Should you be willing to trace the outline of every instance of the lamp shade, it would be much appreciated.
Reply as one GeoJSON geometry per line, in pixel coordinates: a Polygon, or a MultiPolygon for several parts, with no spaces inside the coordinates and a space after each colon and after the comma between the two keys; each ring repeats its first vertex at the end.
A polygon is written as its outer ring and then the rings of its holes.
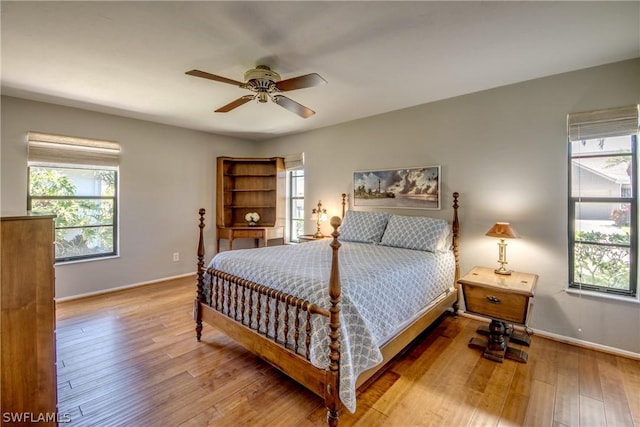
{"type": "Polygon", "coordinates": [[[510,223],[504,222],[496,222],[492,227],[486,234],[486,236],[494,237],[503,239],[510,238],[519,238],[519,236],[513,227],[511,227],[510,223]]]}

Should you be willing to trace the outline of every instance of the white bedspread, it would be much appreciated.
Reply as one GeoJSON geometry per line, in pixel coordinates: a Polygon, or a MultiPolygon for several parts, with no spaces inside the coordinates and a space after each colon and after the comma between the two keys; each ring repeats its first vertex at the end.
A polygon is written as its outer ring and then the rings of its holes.
{"type": "MultiPolygon", "coordinates": [[[[355,386],[358,374],[380,363],[383,359],[378,347],[396,332],[397,327],[411,318],[453,285],[455,260],[452,252],[436,253],[389,247],[364,243],[342,242],[339,254],[342,293],[340,309],[341,336],[340,397],[347,410],[356,412],[355,386]]],[[[276,246],[258,249],[235,250],[220,253],[209,263],[211,267],[302,298],[328,309],[329,305],[328,286],[332,252],[327,239],[296,245],[276,246]]],[[[320,316],[315,316],[309,358],[315,366],[325,369],[328,365],[328,320],[320,316]]]]}

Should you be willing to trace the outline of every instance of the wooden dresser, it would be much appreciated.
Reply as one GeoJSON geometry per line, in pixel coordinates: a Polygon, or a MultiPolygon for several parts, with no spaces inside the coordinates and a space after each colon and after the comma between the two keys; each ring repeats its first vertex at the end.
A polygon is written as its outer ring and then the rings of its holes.
{"type": "Polygon", "coordinates": [[[0,425],[57,425],[57,384],[56,369],[54,283],[54,215],[30,215],[2,216],[0,224],[1,247],[0,282],[0,346],[1,350],[0,373],[1,382],[0,395],[2,419],[0,425]],[[19,422],[15,419],[7,424],[7,417],[29,414],[19,422]]]}

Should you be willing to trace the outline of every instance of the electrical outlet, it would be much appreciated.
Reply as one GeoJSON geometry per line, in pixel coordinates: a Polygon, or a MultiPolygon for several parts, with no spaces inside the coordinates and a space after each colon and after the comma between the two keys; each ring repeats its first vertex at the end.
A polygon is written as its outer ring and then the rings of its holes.
{"type": "Polygon", "coordinates": [[[173,252],[173,261],[175,262],[179,261],[179,252],[175,252],[174,254],[173,252]]]}

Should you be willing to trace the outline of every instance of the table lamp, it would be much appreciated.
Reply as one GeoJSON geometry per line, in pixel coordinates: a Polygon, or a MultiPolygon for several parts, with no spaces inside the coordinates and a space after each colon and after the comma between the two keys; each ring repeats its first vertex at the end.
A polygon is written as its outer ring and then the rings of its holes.
{"type": "Polygon", "coordinates": [[[505,266],[507,264],[506,255],[506,246],[505,239],[512,238],[518,238],[519,236],[515,230],[506,222],[496,222],[486,234],[486,236],[495,237],[501,239],[498,244],[499,250],[499,257],[498,262],[501,266],[493,271],[497,274],[506,275],[510,275],[511,271],[506,269],[505,266]]]}
{"type": "Polygon", "coordinates": [[[321,201],[319,201],[316,208],[312,208],[312,214],[316,216],[316,232],[314,235],[315,238],[323,238],[324,236],[320,230],[321,222],[326,221],[328,218],[326,209],[322,207],[321,201]]]}

